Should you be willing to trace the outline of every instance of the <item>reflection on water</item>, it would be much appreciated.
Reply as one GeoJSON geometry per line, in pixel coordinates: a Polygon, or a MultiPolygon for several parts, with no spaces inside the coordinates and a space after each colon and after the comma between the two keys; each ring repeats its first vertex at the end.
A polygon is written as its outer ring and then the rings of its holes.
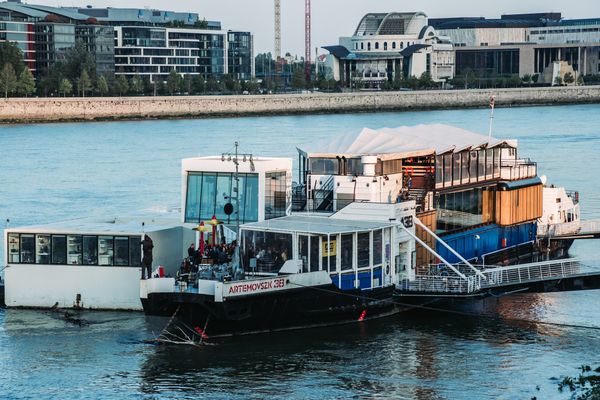
{"type": "MultiPolygon", "coordinates": [[[[535,295],[517,295],[487,302],[474,310],[481,313],[497,312],[496,318],[421,311],[406,312],[391,318],[354,325],[229,339],[203,348],[149,345],[144,341],[157,336],[167,320],[133,313],[84,313],[74,316],[87,322],[79,326],[58,313],[23,310],[0,311],[0,394],[4,398],[211,398],[332,398],[471,399],[557,398],[555,377],[576,375],[581,364],[600,365],[600,330],[577,326],[600,327],[599,292],[535,295]]],[[[233,119],[157,121],[21,126],[0,126],[2,184],[0,188],[0,221],[10,217],[14,226],[75,218],[92,214],[116,215],[133,210],[179,205],[180,158],[220,153],[229,150],[234,140],[240,140],[243,151],[260,155],[296,157],[294,146],[342,133],[353,132],[366,126],[376,128],[425,123],[444,123],[487,133],[489,110],[453,110],[449,111],[243,118],[233,119]]],[[[600,122],[598,105],[497,109],[494,129],[497,136],[519,139],[520,155],[537,160],[540,173],[548,175],[552,183],[581,191],[583,217],[600,218],[600,183],[595,165],[600,149],[600,122]]],[[[571,252],[597,263],[597,241],[576,243],[571,252]]]]}

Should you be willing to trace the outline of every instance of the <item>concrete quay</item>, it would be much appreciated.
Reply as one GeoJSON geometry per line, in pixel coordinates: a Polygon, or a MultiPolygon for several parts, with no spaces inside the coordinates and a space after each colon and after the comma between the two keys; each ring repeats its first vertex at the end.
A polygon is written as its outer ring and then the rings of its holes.
{"type": "Polygon", "coordinates": [[[573,86],[566,87],[466,90],[408,91],[387,92],[321,93],[264,95],[208,96],[115,97],[61,98],[18,98],[0,99],[0,123],[24,123],[134,119],[198,118],[261,115],[274,115],[367,112],[489,107],[490,96],[494,94],[496,107],[590,103],[600,103],[600,86],[573,86]]]}

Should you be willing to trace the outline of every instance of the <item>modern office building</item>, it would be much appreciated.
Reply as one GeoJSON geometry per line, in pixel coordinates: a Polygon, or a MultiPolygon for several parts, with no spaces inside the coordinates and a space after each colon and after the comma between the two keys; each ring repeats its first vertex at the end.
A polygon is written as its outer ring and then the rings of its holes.
{"type": "Polygon", "coordinates": [[[23,7],[20,4],[11,2],[0,3],[0,42],[15,42],[22,52],[25,64],[34,73],[36,69],[35,31],[35,23],[46,17],[45,13],[23,7]]]}
{"type": "Polygon", "coordinates": [[[471,71],[480,76],[509,75],[542,75],[545,69],[558,62],[564,61],[570,64],[576,73],[583,75],[599,74],[600,28],[600,19],[562,19],[561,13],[538,13],[536,14],[522,14],[504,15],[499,19],[471,18],[449,18],[431,19],[430,23],[439,33],[451,38],[456,54],[456,75],[462,75],[467,71],[471,71]]]}
{"type": "Polygon", "coordinates": [[[428,16],[420,11],[410,13],[371,13],[363,16],[352,37],[340,37],[339,45],[323,47],[330,52],[327,62],[330,66],[330,78],[343,81],[348,87],[354,83],[375,87],[386,81],[393,81],[399,75],[404,77],[419,76],[428,71],[434,81],[442,82],[452,77],[454,69],[454,55],[452,45],[449,38],[439,35],[428,23],[428,16]]]}
{"type": "Polygon", "coordinates": [[[166,79],[172,69],[182,75],[200,75],[207,79],[211,76],[220,77],[225,74],[231,74],[235,79],[248,80],[254,77],[253,35],[249,32],[228,31],[221,29],[221,22],[201,20],[198,14],[157,10],[122,8],[95,8],[51,7],[11,1],[0,3],[0,41],[7,40],[17,42],[30,69],[39,75],[46,74],[52,64],[62,59],[68,50],[80,41],[95,59],[97,75],[147,76],[153,81],[166,79]]]}

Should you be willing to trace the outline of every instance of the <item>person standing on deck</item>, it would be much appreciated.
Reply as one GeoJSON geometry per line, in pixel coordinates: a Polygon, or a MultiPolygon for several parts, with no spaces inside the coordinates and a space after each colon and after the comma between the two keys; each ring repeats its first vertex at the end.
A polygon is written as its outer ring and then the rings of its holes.
{"type": "Polygon", "coordinates": [[[142,252],[143,256],[142,261],[142,279],[148,279],[152,278],[152,269],[153,253],[152,255],[153,249],[153,242],[151,238],[147,235],[145,235],[143,240],[141,244],[142,244],[142,252]]]}

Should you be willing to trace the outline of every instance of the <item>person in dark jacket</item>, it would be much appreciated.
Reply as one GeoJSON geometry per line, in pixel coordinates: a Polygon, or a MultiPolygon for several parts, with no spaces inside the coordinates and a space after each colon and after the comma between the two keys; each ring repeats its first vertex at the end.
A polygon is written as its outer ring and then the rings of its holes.
{"type": "Polygon", "coordinates": [[[153,253],[152,255],[153,249],[153,242],[151,238],[147,235],[145,235],[143,240],[141,244],[142,244],[142,252],[143,256],[142,261],[142,279],[148,279],[152,278],[152,269],[153,253]]]}

